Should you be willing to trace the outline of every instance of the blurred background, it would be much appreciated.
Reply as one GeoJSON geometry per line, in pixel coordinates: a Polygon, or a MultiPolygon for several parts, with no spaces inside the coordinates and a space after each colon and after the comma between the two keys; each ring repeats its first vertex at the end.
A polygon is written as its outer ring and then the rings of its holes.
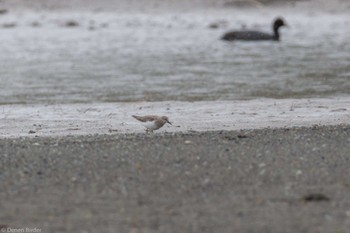
{"type": "Polygon", "coordinates": [[[331,1],[319,0],[179,0],[40,0],[0,0],[0,104],[39,104],[150,101],[173,101],[229,100],[266,98],[297,98],[350,96],[350,1],[344,0],[331,1]],[[280,30],[281,42],[225,42],[219,39],[226,31],[245,28],[271,32],[271,23],[275,17],[283,17],[290,27],[280,30]]]}

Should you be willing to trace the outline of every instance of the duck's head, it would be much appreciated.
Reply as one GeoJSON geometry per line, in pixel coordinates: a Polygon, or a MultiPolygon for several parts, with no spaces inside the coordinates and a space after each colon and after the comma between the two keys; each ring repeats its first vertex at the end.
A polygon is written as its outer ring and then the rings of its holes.
{"type": "Polygon", "coordinates": [[[288,26],[283,19],[279,17],[280,18],[276,18],[274,21],[273,25],[273,29],[276,30],[281,27],[284,26],[288,26]]]}

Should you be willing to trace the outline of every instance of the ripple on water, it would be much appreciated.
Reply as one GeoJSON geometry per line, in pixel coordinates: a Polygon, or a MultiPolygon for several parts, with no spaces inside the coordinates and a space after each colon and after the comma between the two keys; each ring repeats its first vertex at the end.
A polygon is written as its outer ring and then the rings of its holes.
{"type": "Polygon", "coordinates": [[[64,17],[48,13],[44,19],[40,20],[31,15],[16,19],[19,27],[3,30],[0,40],[1,59],[0,78],[2,89],[0,96],[0,104],[17,103],[65,103],[90,102],[187,100],[221,100],[246,99],[264,97],[280,98],[303,97],[320,97],[350,94],[350,58],[348,54],[350,50],[350,33],[349,29],[350,16],[331,15],[322,15],[284,14],[291,28],[282,30],[282,41],[278,43],[271,42],[251,43],[229,43],[218,40],[223,32],[229,28],[239,28],[241,23],[263,30],[270,30],[270,21],[276,16],[273,12],[269,18],[265,15],[233,14],[223,17],[222,11],[218,10],[206,15],[199,12],[173,15],[122,14],[118,15],[110,14],[102,15],[91,13],[75,17],[79,26],[67,28],[59,25],[74,17],[67,13],[64,17]],[[224,19],[229,23],[226,29],[213,29],[208,27],[211,23],[224,19]],[[29,27],[25,22],[29,20],[40,21],[40,27],[29,27]],[[97,26],[93,30],[89,30],[89,23],[92,19],[97,26]],[[97,27],[103,23],[109,27],[97,27]]]}

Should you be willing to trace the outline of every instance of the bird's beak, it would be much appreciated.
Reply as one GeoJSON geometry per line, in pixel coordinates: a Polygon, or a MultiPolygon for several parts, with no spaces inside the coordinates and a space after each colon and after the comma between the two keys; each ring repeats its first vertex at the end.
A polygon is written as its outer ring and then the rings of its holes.
{"type": "Polygon", "coordinates": [[[283,25],[287,28],[290,28],[290,25],[286,23],[283,25]]]}
{"type": "Polygon", "coordinates": [[[169,121],[166,122],[169,123],[171,125],[173,124],[169,121]]]}

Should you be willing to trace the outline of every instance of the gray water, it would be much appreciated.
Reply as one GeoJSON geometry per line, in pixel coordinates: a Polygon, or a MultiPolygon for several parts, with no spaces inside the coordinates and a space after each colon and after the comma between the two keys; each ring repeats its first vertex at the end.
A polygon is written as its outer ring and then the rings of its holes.
{"type": "Polygon", "coordinates": [[[14,27],[0,27],[0,80],[1,84],[0,104],[27,104],[76,103],[181,100],[188,101],[250,99],[263,97],[274,98],[286,98],[350,96],[350,15],[314,14],[291,12],[284,12],[283,16],[291,28],[281,29],[281,42],[241,42],[227,43],[218,39],[227,30],[240,28],[244,26],[260,30],[271,31],[270,26],[272,19],[279,14],[272,12],[263,13],[245,12],[231,14],[224,10],[156,15],[148,14],[78,13],[32,13],[0,16],[0,25],[15,23],[14,27]],[[209,24],[223,20],[227,22],[227,26],[216,29],[208,28],[209,24]],[[79,25],[72,27],[64,26],[69,20],[74,20],[79,25]]]}

